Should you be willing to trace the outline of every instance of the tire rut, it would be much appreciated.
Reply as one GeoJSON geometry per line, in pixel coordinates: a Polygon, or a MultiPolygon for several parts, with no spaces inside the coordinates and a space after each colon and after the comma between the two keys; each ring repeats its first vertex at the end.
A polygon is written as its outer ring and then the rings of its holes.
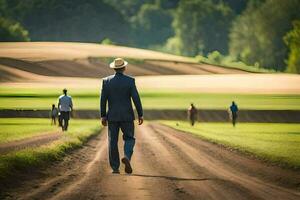
{"type": "MultiPolygon", "coordinates": [[[[121,164],[121,175],[112,174],[108,164],[107,141],[107,129],[103,130],[102,134],[88,142],[83,149],[73,153],[63,161],[49,168],[47,176],[25,182],[21,188],[10,194],[11,199],[46,199],[57,200],[62,199],[66,200],[71,199],[81,200],[90,199],[111,199],[115,200],[148,199],[180,200],[199,199],[299,199],[300,195],[297,190],[282,187],[260,177],[254,176],[252,171],[246,171],[242,169],[242,165],[230,165],[229,161],[248,163],[247,158],[241,158],[235,161],[231,160],[242,157],[235,152],[231,152],[216,145],[203,141],[198,138],[156,123],[150,122],[142,126],[136,126],[136,146],[132,161],[133,174],[129,175],[124,173],[124,168],[121,164]]],[[[119,142],[120,155],[123,156],[123,142],[119,142]]]]}

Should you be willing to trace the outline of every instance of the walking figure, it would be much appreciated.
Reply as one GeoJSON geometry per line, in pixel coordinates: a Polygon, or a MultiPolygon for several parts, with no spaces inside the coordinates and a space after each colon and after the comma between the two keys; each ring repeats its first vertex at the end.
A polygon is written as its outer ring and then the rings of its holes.
{"type": "Polygon", "coordinates": [[[238,108],[237,104],[233,101],[232,100],[232,105],[230,107],[230,117],[232,121],[233,126],[235,127],[236,121],[238,116],[237,113],[238,112],[238,108]]]}
{"type": "Polygon", "coordinates": [[[68,126],[70,117],[70,113],[73,109],[73,104],[71,96],[68,96],[67,93],[67,89],[64,89],[63,91],[63,95],[60,96],[58,100],[58,108],[60,113],[60,117],[59,115],[61,122],[60,120],[61,126],[63,131],[67,131],[68,130],[68,126]]]}
{"type": "Polygon", "coordinates": [[[58,112],[58,126],[61,127],[62,127],[62,117],[60,112],[58,112]]]}
{"type": "Polygon", "coordinates": [[[124,149],[124,156],[121,161],[125,166],[125,172],[129,174],[132,173],[132,169],[130,161],[132,156],[135,143],[134,132],[134,114],[131,101],[132,99],[138,114],[138,123],[140,126],[143,122],[143,111],[142,106],[138,92],[135,83],[135,79],[131,77],[124,74],[124,72],[128,63],[121,58],[117,58],[110,64],[110,68],[115,69],[115,74],[107,77],[103,79],[101,94],[101,101],[100,105],[101,113],[101,121],[103,126],[108,126],[109,158],[109,162],[112,169],[112,173],[120,173],[119,170],[120,163],[118,146],[118,142],[119,130],[123,131],[124,149]],[[106,107],[108,103],[108,110],[106,110],[106,107]]]}
{"type": "Polygon", "coordinates": [[[55,106],[55,104],[52,104],[52,108],[50,113],[51,119],[51,125],[54,125],[52,124],[56,125],[56,119],[58,116],[58,110],[55,106]]]}
{"type": "Polygon", "coordinates": [[[194,126],[195,122],[197,118],[197,114],[198,112],[196,108],[192,102],[188,110],[188,118],[192,126],[194,126]]]}

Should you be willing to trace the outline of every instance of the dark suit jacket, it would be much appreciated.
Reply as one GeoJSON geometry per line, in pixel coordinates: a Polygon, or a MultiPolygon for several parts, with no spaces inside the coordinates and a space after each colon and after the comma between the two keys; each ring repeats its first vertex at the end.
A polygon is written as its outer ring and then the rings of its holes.
{"type": "Polygon", "coordinates": [[[143,111],[142,106],[138,92],[135,83],[135,79],[129,76],[125,75],[121,73],[116,73],[115,75],[109,76],[103,79],[100,107],[101,113],[101,117],[106,117],[108,121],[131,121],[135,120],[131,100],[132,99],[134,103],[139,117],[143,117],[143,111]],[[106,106],[108,102],[108,110],[106,113],[106,106]]]}

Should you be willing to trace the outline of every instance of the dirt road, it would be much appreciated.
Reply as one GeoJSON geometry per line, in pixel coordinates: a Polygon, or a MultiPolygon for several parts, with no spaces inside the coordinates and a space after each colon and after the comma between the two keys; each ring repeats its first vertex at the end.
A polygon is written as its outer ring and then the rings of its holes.
{"type": "Polygon", "coordinates": [[[300,173],[273,166],[269,166],[261,162],[236,153],[219,146],[203,141],[192,135],[183,133],[152,122],[137,128],[136,133],[137,143],[132,163],[134,170],[132,175],[127,175],[122,172],[120,175],[111,174],[107,159],[107,133],[103,133],[92,140],[83,148],[73,153],[62,162],[54,165],[42,174],[31,178],[15,191],[7,194],[6,199],[123,199],[162,199],[166,200],[181,199],[294,199],[300,199],[300,173]]]}

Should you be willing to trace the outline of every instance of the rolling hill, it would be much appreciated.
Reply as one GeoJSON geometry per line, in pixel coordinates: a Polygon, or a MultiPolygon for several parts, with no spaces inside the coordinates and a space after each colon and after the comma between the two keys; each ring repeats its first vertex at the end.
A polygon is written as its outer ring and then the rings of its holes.
{"type": "Polygon", "coordinates": [[[119,57],[124,57],[130,59],[130,64],[127,69],[127,73],[134,76],[161,75],[190,75],[213,74],[233,74],[248,73],[241,70],[224,68],[205,64],[195,63],[193,59],[179,56],[152,51],[126,47],[77,43],[65,43],[35,42],[31,43],[0,43],[0,63],[2,66],[0,69],[0,81],[5,82],[10,80],[15,81],[34,77],[32,76],[22,75],[20,71],[28,72],[34,74],[48,76],[79,77],[94,78],[105,77],[113,72],[108,67],[108,63],[111,59],[106,58],[119,57]],[[12,69],[19,69],[17,74],[12,72],[12,69]]]}
{"type": "Polygon", "coordinates": [[[135,76],[140,89],[169,90],[226,93],[243,93],[300,94],[300,76],[288,74],[261,74],[249,73],[241,70],[225,68],[216,66],[196,63],[193,59],[185,57],[178,56],[147,50],[125,47],[93,44],[53,42],[29,42],[27,43],[0,43],[0,87],[7,87],[11,86],[21,88],[56,88],[58,83],[61,87],[76,88],[94,88],[98,90],[101,83],[100,79],[112,73],[112,69],[109,69],[108,64],[112,57],[124,57],[128,59],[130,64],[127,68],[127,74],[135,76]]]}

